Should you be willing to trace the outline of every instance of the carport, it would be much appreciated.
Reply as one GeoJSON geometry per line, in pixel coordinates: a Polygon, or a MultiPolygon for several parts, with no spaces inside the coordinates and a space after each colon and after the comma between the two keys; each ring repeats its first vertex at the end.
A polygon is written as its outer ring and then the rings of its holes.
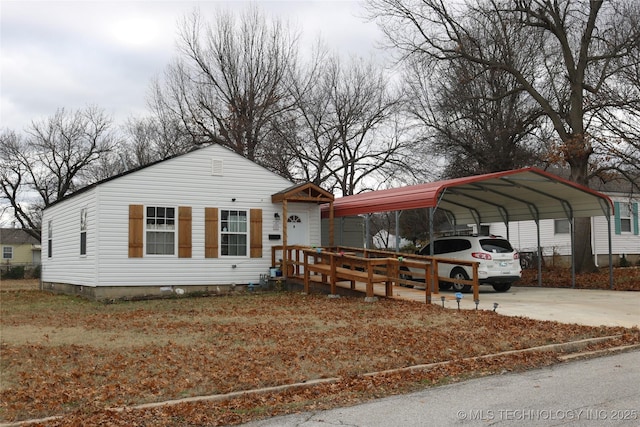
{"type": "MultiPolygon", "coordinates": [[[[610,287],[613,287],[611,220],[614,205],[608,196],[534,167],[520,169],[389,189],[368,192],[336,199],[333,204],[333,217],[362,215],[383,212],[398,212],[410,209],[428,208],[430,212],[429,235],[433,235],[433,215],[438,208],[445,213],[452,224],[476,224],[479,231],[481,223],[503,222],[509,231],[509,222],[533,220],[537,228],[538,282],[542,286],[542,254],[540,242],[540,219],[566,219],[570,222],[572,286],[575,287],[575,235],[574,218],[603,216],[607,219],[610,287]]],[[[329,216],[330,206],[323,205],[323,216],[329,216]]]]}

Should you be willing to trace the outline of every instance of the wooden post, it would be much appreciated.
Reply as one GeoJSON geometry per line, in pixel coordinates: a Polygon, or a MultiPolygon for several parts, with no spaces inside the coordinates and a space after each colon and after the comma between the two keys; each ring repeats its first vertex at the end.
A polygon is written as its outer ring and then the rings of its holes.
{"type": "Polygon", "coordinates": [[[329,201],[329,210],[330,208],[329,215],[329,244],[332,248],[334,245],[334,212],[333,201],[329,201]]]}
{"type": "Polygon", "coordinates": [[[430,275],[433,286],[439,286],[439,280],[438,261],[432,257],[431,261],[433,268],[432,274],[430,275]]]}
{"type": "Polygon", "coordinates": [[[332,295],[336,295],[336,261],[333,253],[329,253],[330,265],[330,291],[332,295]]]}
{"type": "Polygon", "coordinates": [[[310,277],[309,273],[308,262],[308,255],[305,251],[303,254],[304,264],[304,292],[309,295],[309,288],[310,290],[309,283],[310,277]]]}
{"type": "Polygon", "coordinates": [[[283,219],[282,217],[283,225],[283,251],[282,268],[283,276],[287,277],[288,275],[287,250],[288,245],[287,236],[287,222],[288,214],[287,212],[288,208],[288,204],[286,198],[283,201],[283,219]]]}
{"type": "Polygon", "coordinates": [[[369,299],[370,298],[374,297],[373,282],[373,266],[371,262],[367,260],[367,272],[368,274],[366,288],[366,295],[369,299]]]}
{"type": "Polygon", "coordinates": [[[434,277],[431,273],[431,263],[426,263],[425,266],[425,278],[426,298],[426,302],[427,304],[431,304],[432,300],[431,293],[431,289],[433,285],[434,281],[434,277]]]}
{"type": "Polygon", "coordinates": [[[386,265],[386,272],[385,293],[385,297],[389,297],[393,296],[392,284],[391,277],[390,273],[392,273],[394,278],[398,278],[399,262],[396,258],[388,258],[386,265]]]}
{"type": "Polygon", "coordinates": [[[479,263],[475,262],[473,264],[473,291],[474,301],[478,301],[479,299],[479,286],[478,271],[478,267],[479,263]]]}

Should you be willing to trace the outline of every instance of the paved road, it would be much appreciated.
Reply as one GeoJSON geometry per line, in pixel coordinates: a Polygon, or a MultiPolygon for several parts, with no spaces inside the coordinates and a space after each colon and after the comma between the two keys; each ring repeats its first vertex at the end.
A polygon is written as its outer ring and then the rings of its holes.
{"type": "Polygon", "coordinates": [[[640,350],[599,358],[570,362],[522,373],[499,375],[429,389],[411,394],[380,399],[362,405],[319,412],[297,414],[250,423],[244,426],[258,427],[273,426],[284,427],[371,426],[400,426],[404,427],[441,426],[547,426],[596,427],[600,426],[633,427],[640,426],[640,350]]]}

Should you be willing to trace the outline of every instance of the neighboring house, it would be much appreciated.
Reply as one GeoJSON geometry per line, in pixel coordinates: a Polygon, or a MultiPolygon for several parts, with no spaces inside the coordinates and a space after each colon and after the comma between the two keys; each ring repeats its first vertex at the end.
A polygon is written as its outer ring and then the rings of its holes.
{"type": "MultiPolygon", "coordinates": [[[[356,216],[354,217],[341,217],[335,219],[334,230],[334,245],[359,248],[365,247],[365,220],[360,216],[356,216]]],[[[331,246],[331,237],[329,233],[330,228],[329,219],[323,217],[321,226],[322,236],[322,246],[331,246]]]]}
{"type": "MultiPolygon", "coordinates": [[[[386,230],[380,230],[379,232],[372,236],[372,242],[373,248],[385,250],[396,250],[398,241],[396,235],[392,234],[386,230]]],[[[410,240],[400,237],[399,242],[399,248],[403,248],[412,244],[410,240]]]]}
{"type": "Polygon", "coordinates": [[[211,145],[110,178],[85,188],[53,204],[43,211],[42,243],[44,248],[42,267],[43,289],[82,294],[95,299],[130,298],[152,296],[172,292],[223,292],[226,286],[257,284],[271,265],[271,247],[286,244],[320,245],[320,204],[334,199],[332,195],[311,184],[296,185],[220,145],[211,145]]]}
{"type": "MultiPolygon", "coordinates": [[[[607,183],[596,181],[592,182],[590,186],[594,189],[608,195],[614,203],[614,212],[610,219],[611,223],[611,236],[613,260],[614,265],[619,265],[623,255],[630,264],[640,263],[640,231],[639,214],[640,194],[633,187],[629,181],[621,180],[614,180],[607,183]]],[[[540,220],[540,238],[543,256],[547,259],[547,263],[558,263],[562,265],[568,265],[571,250],[570,223],[568,219],[540,220]]],[[[533,221],[509,223],[509,239],[514,247],[521,252],[537,252],[536,226],[533,221]]],[[[591,218],[592,240],[593,252],[597,266],[608,266],[608,254],[609,248],[607,219],[603,216],[591,218]]],[[[507,237],[507,233],[505,225],[501,223],[493,223],[482,226],[481,233],[499,235],[507,237]]]]}
{"type": "Polygon", "coordinates": [[[2,255],[1,262],[3,270],[10,266],[36,266],[40,264],[40,253],[41,249],[40,242],[36,238],[32,236],[24,229],[10,228],[2,228],[0,231],[0,246],[2,255]]]}

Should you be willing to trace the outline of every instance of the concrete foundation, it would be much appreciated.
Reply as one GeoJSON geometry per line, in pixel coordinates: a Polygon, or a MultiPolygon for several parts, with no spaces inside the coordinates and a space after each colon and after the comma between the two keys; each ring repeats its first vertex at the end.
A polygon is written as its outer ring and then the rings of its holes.
{"type": "Polygon", "coordinates": [[[168,286],[104,286],[96,287],[61,283],[45,282],[41,282],[40,287],[41,290],[61,294],[74,295],[96,301],[109,302],[132,300],[137,300],[189,296],[224,295],[239,292],[271,290],[275,289],[274,284],[268,283],[263,286],[253,285],[250,290],[248,284],[208,285],[168,286]]]}

